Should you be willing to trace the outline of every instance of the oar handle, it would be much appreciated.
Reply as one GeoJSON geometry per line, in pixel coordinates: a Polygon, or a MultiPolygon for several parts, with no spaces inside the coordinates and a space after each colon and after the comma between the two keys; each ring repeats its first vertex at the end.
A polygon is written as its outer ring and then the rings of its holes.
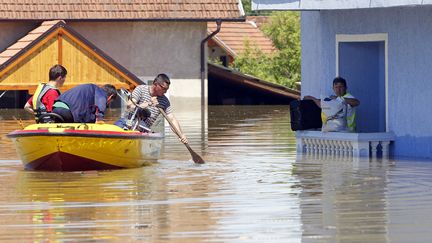
{"type": "Polygon", "coordinates": [[[174,125],[171,120],[170,120],[165,112],[162,108],[158,107],[159,111],[161,112],[165,119],[166,119],[176,135],[181,139],[180,131],[178,131],[178,130],[174,125]]]}

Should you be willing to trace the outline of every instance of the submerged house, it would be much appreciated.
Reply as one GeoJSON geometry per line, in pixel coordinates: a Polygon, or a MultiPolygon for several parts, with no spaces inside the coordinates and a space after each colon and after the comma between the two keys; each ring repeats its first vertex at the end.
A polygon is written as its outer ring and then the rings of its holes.
{"type": "MultiPolygon", "coordinates": [[[[208,65],[208,105],[283,105],[288,104],[293,100],[299,98],[299,92],[295,90],[242,73],[229,67],[235,60],[240,55],[248,51],[256,51],[269,56],[275,54],[277,50],[273,44],[272,40],[263,33],[258,27],[257,23],[262,25],[267,19],[263,16],[258,16],[253,18],[247,17],[245,22],[228,22],[222,23],[220,30],[208,43],[208,56],[211,61],[220,63],[221,65],[210,63],[208,65]]],[[[213,33],[217,28],[216,23],[208,22],[208,34],[213,33]]]]}
{"type": "MultiPolygon", "coordinates": [[[[76,84],[94,82],[98,83],[113,82],[119,87],[139,84],[139,80],[146,82],[153,79],[158,73],[166,73],[171,78],[172,84],[168,94],[176,100],[186,98],[190,106],[201,108],[207,97],[207,75],[206,64],[207,48],[202,48],[208,42],[207,22],[217,20],[223,23],[227,21],[244,21],[243,7],[238,0],[159,1],[161,0],[131,1],[92,1],[88,0],[76,1],[52,1],[4,0],[0,5],[0,51],[1,55],[0,91],[6,90],[18,92],[32,92],[36,84],[47,79],[49,67],[57,63],[63,63],[68,70],[68,77],[65,84],[68,88],[76,84]],[[103,63],[90,67],[84,67],[83,59],[103,63]],[[48,30],[47,21],[59,20],[57,27],[48,30]],[[84,75],[83,68],[95,70],[84,75]],[[116,80],[110,78],[107,72],[117,76],[116,80]],[[35,30],[41,35],[35,37],[35,30]],[[48,33],[53,35],[48,36],[40,33],[48,33]],[[66,33],[64,39],[62,33],[66,33]]],[[[25,100],[22,94],[14,98],[25,100]]]]}
{"type": "MultiPolygon", "coordinates": [[[[313,95],[318,97],[332,93],[332,79],[336,76],[342,76],[347,80],[349,92],[362,102],[357,111],[358,136],[371,133],[393,134],[391,150],[395,156],[402,156],[426,158],[432,158],[432,130],[429,124],[432,118],[429,106],[432,102],[432,76],[430,72],[432,65],[432,24],[432,1],[408,0],[393,1],[371,0],[350,1],[330,0],[296,0],[290,1],[268,0],[252,0],[252,8],[256,10],[272,9],[277,10],[302,10],[301,18],[302,64],[302,95],[313,95]]],[[[344,138],[339,133],[332,141],[331,148],[344,138]]]]}

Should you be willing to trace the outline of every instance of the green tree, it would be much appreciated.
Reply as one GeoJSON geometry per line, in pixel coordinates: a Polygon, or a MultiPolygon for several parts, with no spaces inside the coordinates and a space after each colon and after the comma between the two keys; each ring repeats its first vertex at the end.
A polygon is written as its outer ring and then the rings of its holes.
{"type": "Polygon", "coordinates": [[[253,14],[251,8],[251,1],[253,0],[241,0],[245,14],[248,16],[249,16],[253,14]]]}
{"type": "Polygon", "coordinates": [[[271,39],[278,50],[273,55],[268,56],[259,51],[257,48],[249,43],[245,42],[246,47],[246,51],[237,57],[234,63],[235,67],[244,73],[252,75],[262,79],[280,84],[291,88],[295,88],[295,83],[301,80],[301,69],[300,22],[300,17],[298,12],[285,12],[273,12],[270,16],[270,20],[267,24],[263,25],[263,32],[271,39]]]}

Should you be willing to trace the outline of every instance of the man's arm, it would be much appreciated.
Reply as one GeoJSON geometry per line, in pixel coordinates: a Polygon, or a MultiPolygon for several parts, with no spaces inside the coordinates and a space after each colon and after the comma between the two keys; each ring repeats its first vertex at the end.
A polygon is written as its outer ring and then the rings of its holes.
{"type": "MultiPolygon", "coordinates": [[[[180,125],[178,121],[171,112],[170,114],[167,114],[167,116],[175,127],[180,134],[178,134],[179,138],[180,138],[181,142],[185,144],[188,143],[188,139],[186,137],[183,133],[181,129],[180,125]]],[[[172,129],[174,133],[176,132],[172,129]]]]}
{"type": "MultiPolygon", "coordinates": [[[[343,97],[341,95],[340,99],[347,104],[348,104],[352,107],[356,107],[356,106],[360,105],[360,101],[359,100],[355,98],[351,98],[343,97]]],[[[334,95],[330,96],[331,99],[337,99],[338,97],[334,95]]]]}
{"type": "Polygon", "coordinates": [[[95,90],[94,99],[95,97],[94,101],[95,111],[96,123],[101,122],[104,120],[104,116],[107,106],[107,100],[108,98],[106,92],[101,89],[97,89],[95,90]]]}
{"type": "Polygon", "coordinates": [[[32,102],[33,97],[32,95],[26,103],[24,107],[24,109],[28,112],[32,114],[34,114],[34,112],[32,102]]]}
{"type": "Polygon", "coordinates": [[[31,105],[27,102],[24,107],[24,109],[28,112],[32,114],[34,114],[34,112],[32,108],[32,105],[31,105]]]}
{"type": "Polygon", "coordinates": [[[360,105],[360,101],[358,99],[354,98],[343,98],[347,104],[348,104],[352,107],[355,107],[360,105]]]}
{"type": "Polygon", "coordinates": [[[321,104],[320,99],[315,98],[315,97],[307,95],[307,96],[304,97],[304,100],[313,100],[318,107],[321,107],[321,104]]]}

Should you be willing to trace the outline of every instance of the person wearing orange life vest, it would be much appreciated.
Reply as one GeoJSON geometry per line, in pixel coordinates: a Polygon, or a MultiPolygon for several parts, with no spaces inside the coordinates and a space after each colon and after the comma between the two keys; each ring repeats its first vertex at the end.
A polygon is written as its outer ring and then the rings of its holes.
{"type": "MultiPolygon", "coordinates": [[[[356,116],[356,112],[355,107],[360,106],[360,101],[353,96],[347,92],[347,87],[346,80],[341,77],[336,77],[333,81],[333,90],[335,94],[328,97],[333,100],[338,100],[347,105],[346,121],[347,123],[347,130],[351,132],[356,132],[356,124],[355,120],[356,116]]],[[[316,98],[308,95],[303,98],[306,100],[313,100],[321,108],[321,100],[316,98]]]]}
{"type": "Polygon", "coordinates": [[[47,113],[52,112],[54,102],[60,94],[60,92],[58,88],[62,87],[66,79],[67,71],[62,65],[57,64],[50,68],[49,73],[49,80],[47,83],[43,83],[39,84],[34,94],[27,102],[24,107],[25,110],[35,115],[36,122],[40,123],[39,119],[42,115],[47,113]]]}

